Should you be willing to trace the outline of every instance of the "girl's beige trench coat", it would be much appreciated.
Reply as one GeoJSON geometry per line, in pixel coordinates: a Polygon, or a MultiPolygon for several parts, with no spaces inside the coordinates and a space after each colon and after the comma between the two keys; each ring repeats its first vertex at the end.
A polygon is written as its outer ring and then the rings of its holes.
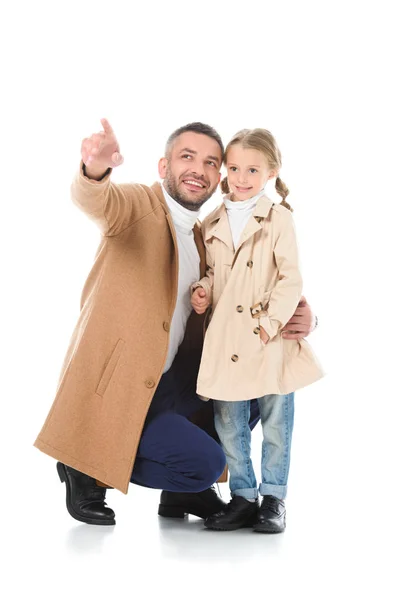
{"type": "Polygon", "coordinates": [[[207,256],[207,276],[195,285],[201,284],[212,299],[212,316],[205,337],[197,390],[200,395],[218,400],[235,401],[258,398],[268,394],[287,394],[314,382],[323,376],[323,372],[307,340],[291,340],[282,338],[281,331],[294,313],[302,294],[302,278],[300,272],[296,237],[291,211],[279,204],[274,204],[265,195],[260,197],[239,241],[238,248],[234,250],[227,212],[224,203],[204,219],[202,227],[207,256]],[[271,339],[265,346],[260,342],[260,325],[264,328],[271,339]]]}
{"type": "MultiPolygon", "coordinates": [[[[111,182],[109,174],[98,183],[83,176],[82,166],[72,186],[72,199],[100,228],[102,236],[94,264],[83,289],[80,316],[72,336],[62,369],[54,402],[35,444],[37,448],[54,458],[81,471],[110,486],[127,493],[131,474],[145,418],[154,393],[163,371],[168,349],[170,325],[176,301],[178,268],[177,242],[172,221],[159,182],[150,187],[134,184],[117,185],[111,182]]],[[[203,339],[203,318],[192,312],[177,358],[184,386],[184,379],[198,370],[203,339]]],[[[212,432],[212,405],[206,401],[204,409],[192,419],[207,431],[212,432]]],[[[199,225],[193,230],[200,255],[200,272],[205,275],[205,253],[199,225]]]]}

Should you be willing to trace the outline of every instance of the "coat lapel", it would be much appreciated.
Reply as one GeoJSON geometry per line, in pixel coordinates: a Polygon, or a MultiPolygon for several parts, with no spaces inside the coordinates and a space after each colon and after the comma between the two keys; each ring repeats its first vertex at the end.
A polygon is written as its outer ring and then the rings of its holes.
{"type": "Polygon", "coordinates": [[[259,222],[253,215],[249,220],[240,238],[236,251],[237,252],[244,243],[259,231],[262,230],[261,219],[259,222]]]}
{"type": "Polygon", "coordinates": [[[234,253],[234,250],[231,231],[229,221],[226,210],[224,205],[221,206],[216,213],[215,218],[211,224],[207,232],[206,231],[205,241],[209,240],[213,237],[215,237],[221,241],[234,253]]]}
{"type": "Polygon", "coordinates": [[[175,250],[175,254],[178,262],[178,246],[175,228],[173,222],[172,218],[161,187],[160,183],[156,182],[151,187],[161,204],[165,212],[167,221],[168,223],[173,240],[175,250]]]}
{"type": "Polygon", "coordinates": [[[265,195],[264,195],[259,198],[252,215],[243,231],[236,250],[236,254],[238,252],[241,246],[259,231],[263,229],[263,221],[268,218],[269,213],[274,203],[268,199],[265,195]]]}
{"type": "Polygon", "coordinates": [[[206,272],[206,257],[205,248],[201,231],[201,225],[199,221],[195,225],[193,231],[194,235],[194,239],[200,258],[200,278],[204,277],[206,272]]]}

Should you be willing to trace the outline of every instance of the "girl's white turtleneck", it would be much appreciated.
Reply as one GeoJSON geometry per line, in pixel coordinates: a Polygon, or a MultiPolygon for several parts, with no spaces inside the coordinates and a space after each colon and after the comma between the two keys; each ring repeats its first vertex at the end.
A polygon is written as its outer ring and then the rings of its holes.
{"type": "Polygon", "coordinates": [[[199,211],[192,211],[183,207],[172,198],[162,185],[163,193],[171,215],[175,228],[178,244],[179,267],[177,300],[175,310],[171,322],[169,344],[167,359],[164,368],[164,373],[170,368],[178,350],[179,346],[183,339],[185,332],[187,321],[192,309],[191,304],[190,290],[193,283],[199,280],[200,276],[200,259],[194,239],[193,228],[199,216],[199,211]]]}
{"type": "Polygon", "coordinates": [[[265,193],[263,188],[258,194],[245,201],[232,201],[228,195],[223,198],[227,213],[231,230],[234,249],[236,250],[245,227],[248,223],[249,219],[253,212],[259,198],[265,193]]]}

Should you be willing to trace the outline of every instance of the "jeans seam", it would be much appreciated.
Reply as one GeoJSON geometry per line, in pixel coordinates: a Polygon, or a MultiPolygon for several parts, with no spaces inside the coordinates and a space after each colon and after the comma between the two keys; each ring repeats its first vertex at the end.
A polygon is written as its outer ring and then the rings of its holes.
{"type": "Polygon", "coordinates": [[[242,452],[246,451],[246,461],[245,461],[247,473],[247,477],[250,482],[251,479],[251,461],[250,452],[251,451],[247,452],[249,445],[249,439],[248,432],[246,428],[248,419],[246,419],[247,415],[247,402],[243,401],[242,407],[241,424],[242,422],[241,431],[241,440],[242,452]]]}
{"type": "MultiPolygon", "coordinates": [[[[277,478],[277,484],[264,482],[264,471],[263,467],[267,461],[268,455],[268,451],[267,442],[263,438],[262,451],[262,485],[272,485],[287,486],[289,464],[290,448],[289,450],[292,425],[289,421],[289,417],[292,419],[289,408],[289,403],[291,400],[292,394],[286,394],[281,397],[280,401],[284,403],[280,410],[284,421],[281,425],[281,430],[283,446],[280,461],[275,465],[278,467],[278,471],[274,470],[278,477],[277,478]]],[[[262,424],[268,423],[268,419],[264,420],[262,417],[262,424]]],[[[262,405],[261,399],[266,398],[265,396],[259,399],[259,405],[262,405]]],[[[260,406],[260,413],[262,413],[261,408],[260,406]]]]}

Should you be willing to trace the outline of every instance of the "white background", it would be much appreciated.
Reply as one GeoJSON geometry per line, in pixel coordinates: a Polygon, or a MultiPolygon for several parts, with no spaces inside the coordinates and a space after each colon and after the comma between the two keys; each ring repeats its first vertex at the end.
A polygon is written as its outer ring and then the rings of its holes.
{"type": "MultiPolygon", "coordinates": [[[[2,384],[1,479],[3,574],[0,585],[9,591],[2,597],[109,598],[111,593],[179,598],[229,597],[278,594],[282,598],[397,598],[399,553],[398,434],[398,297],[399,219],[398,164],[399,160],[398,27],[395,2],[290,1],[98,2],[10,2],[2,8],[0,24],[1,67],[1,158],[2,384]],[[158,492],[132,486],[127,497],[113,490],[107,496],[118,517],[116,528],[87,527],[72,520],[64,508],[64,490],[56,476],[54,461],[31,447],[52,403],[63,355],[78,314],[80,293],[100,239],[97,230],[69,201],[69,184],[78,165],[81,139],[98,130],[100,117],[108,117],[118,136],[126,163],[114,172],[115,181],[131,180],[149,184],[157,179],[157,163],[171,130],[198,119],[216,127],[226,143],[239,128],[266,127],[277,137],[283,156],[282,178],[288,185],[299,237],[306,296],[319,317],[320,327],[309,339],[327,372],[326,379],[298,393],[288,501],[288,528],[284,535],[269,537],[246,531],[224,534],[203,531],[202,521],[166,522],[157,517],[158,492]]],[[[255,463],[259,462],[260,432],[254,434],[255,463]]],[[[220,198],[214,197],[205,210],[211,210],[220,198]]],[[[226,484],[221,493],[228,500],[226,484]]]]}

